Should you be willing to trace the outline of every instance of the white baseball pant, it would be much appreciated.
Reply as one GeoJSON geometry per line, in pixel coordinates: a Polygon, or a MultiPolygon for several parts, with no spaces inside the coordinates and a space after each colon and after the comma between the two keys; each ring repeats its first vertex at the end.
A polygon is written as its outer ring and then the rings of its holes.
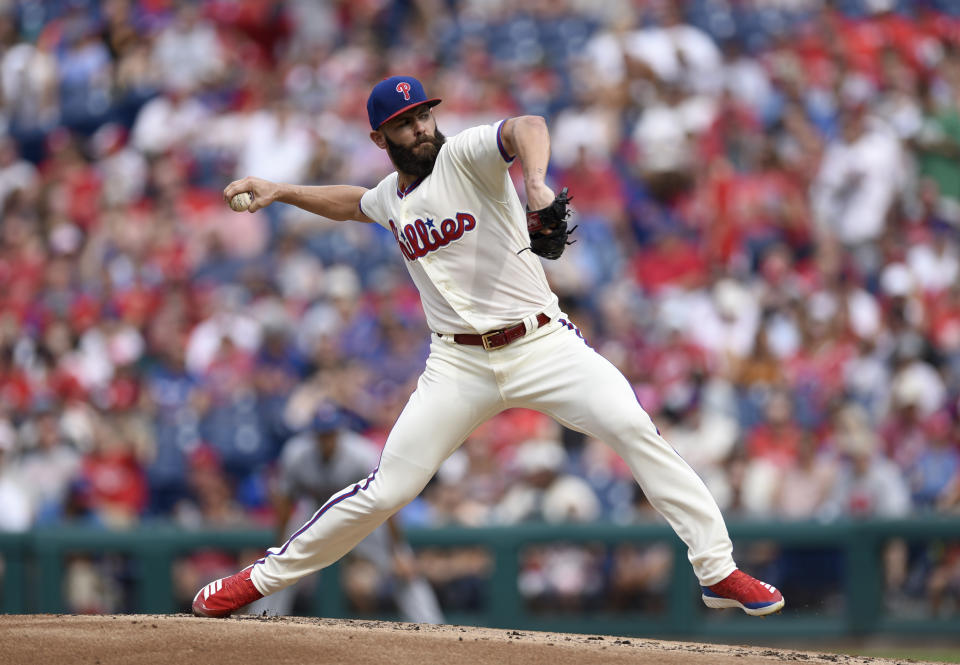
{"type": "Polygon", "coordinates": [[[378,467],[365,479],[334,495],[283,546],[272,548],[252,569],[251,578],[260,593],[271,594],[338,560],[385,520],[418,495],[443,462],[478,425],[506,408],[523,407],[543,412],[568,427],[604,441],[623,458],[654,508],[663,515],[688,547],[688,557],[702,586],[717,583],[735,570],[730,540],[720,510],[701,479],[663,438],[637,400],[628,380],[608,361],[587,345],[575,327],[563,316],[500,349],[488,351],[481,347],[456,344],[450,336],[433,335],[429,357],[417,386],[387,439],[378,467]]]}

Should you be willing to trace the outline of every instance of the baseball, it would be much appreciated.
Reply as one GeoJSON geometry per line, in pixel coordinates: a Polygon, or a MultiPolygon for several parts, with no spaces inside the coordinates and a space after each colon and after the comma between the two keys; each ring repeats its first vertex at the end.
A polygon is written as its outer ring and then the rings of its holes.
{"type": "Polygon", "coordinates": [[[234,211],[241,212],[246,210],[253,201],[253,196],[251,192],[242,192],[233,196],[230,201],[230,206],[234,211]]]}

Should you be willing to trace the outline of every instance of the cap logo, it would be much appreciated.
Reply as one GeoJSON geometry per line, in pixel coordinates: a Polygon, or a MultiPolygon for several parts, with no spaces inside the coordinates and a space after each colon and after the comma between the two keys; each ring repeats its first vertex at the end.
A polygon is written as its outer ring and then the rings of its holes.
{"type": "Polygon", "coordinates": [[[382,80],[373,87],[367,100],[367,113],[371,129],[376,131],[391,119],[415,107],[422,105],[432,107],[440,103],[440,98],[427,98],[423,86],[415,77],[404,75],[397,75],[382,80]]]}

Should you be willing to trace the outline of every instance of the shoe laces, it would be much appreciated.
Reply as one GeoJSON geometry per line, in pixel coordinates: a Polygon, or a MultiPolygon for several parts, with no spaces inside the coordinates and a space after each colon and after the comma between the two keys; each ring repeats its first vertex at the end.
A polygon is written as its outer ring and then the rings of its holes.
{"type": "Polygon", "coordinates": [[[742,598],[754,596],[759,593],[760,582],[738,569],[724,580],[713,587],[714,591],[724,595],[742,598]]]}
{"type": "Polygon", "coordinates": [[[251,578],[251,567],[242,570],[235,574],[228,577],[225,581],[225,587],[228,583],[232,587],[240,586],[245,587],[245,582],[249,582],[251,578]]]}

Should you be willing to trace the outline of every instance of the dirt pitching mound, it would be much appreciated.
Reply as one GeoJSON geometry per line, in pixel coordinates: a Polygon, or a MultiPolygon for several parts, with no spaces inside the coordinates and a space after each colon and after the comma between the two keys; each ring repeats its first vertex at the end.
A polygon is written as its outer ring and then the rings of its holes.
{"type": "Polygon", "coordinates": [[[242,616],[226,619],[203,619],[182,615],[118,615],[96,616],[54,615],[0,615],[0,664],[163,665],[178,663],[192,665],[317,664],[321,665],[385,662],[389,665],[420,665],[433,663],[500,664],[509,662],[550,665],[604,665],[641,662],[647,665],[712,665],[797,662],[811,664],[888,665],[898,661],[764,648],[669,642],[644,639],[370,621],[285,617],[242,616]]]}

